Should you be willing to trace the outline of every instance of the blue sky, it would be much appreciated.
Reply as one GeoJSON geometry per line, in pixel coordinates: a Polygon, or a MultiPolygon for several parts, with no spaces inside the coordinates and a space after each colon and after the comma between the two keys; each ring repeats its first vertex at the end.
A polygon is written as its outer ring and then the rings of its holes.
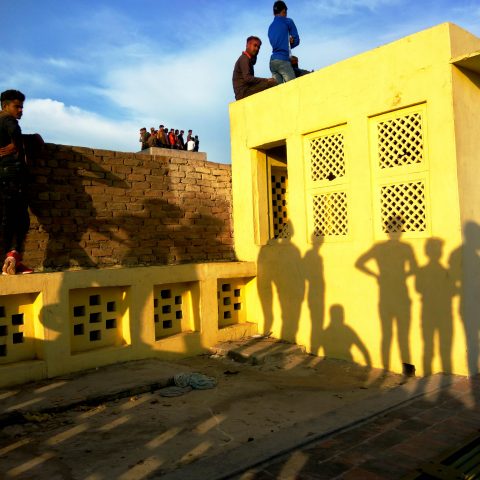
{"type": "MultiPolygon", "coordinates": [[[[25,133],[38,132],[49,142],[124,151],[138,151],[138,128],[160,125],[187,130],[191,128],[200,137],[200,150],[207,152],[209,161],[230,163],[228,103],[234,100],[231,82],[233,65],[243,49],[247,35],[259,35],[264,41],[256,66],[256,76],[268,77],[269,46],[266,32],[271,21],[273,0],[237,0],[229,2],[217,0],[178,0],[174,2],[137,0],[0,0],[1,31],[0,36],[0,91],[10,88],[21,89],[27,96],[21,127],[25,133]]],[[[299,31],[301,43],[295,50],[302,67],[315,70],[370,49],[443,22],[450,21],[480,36],[480,0],[291,0],[286,2],[299,31]]]]}

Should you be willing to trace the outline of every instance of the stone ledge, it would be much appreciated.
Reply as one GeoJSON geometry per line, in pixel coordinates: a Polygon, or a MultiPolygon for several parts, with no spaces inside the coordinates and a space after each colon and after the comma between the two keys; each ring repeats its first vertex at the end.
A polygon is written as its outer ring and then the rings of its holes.
{"type": "Polygon", "coordinates": [[[207,161],[207,156],[206,152],[194,152],[183,150],[169,149],[158,147],[152,147],[136,152],[137,154],[148,155],[154,156],[154,155],[170,157],[171,158],[182,158],[194,160],[200,160],[207,161]]]}

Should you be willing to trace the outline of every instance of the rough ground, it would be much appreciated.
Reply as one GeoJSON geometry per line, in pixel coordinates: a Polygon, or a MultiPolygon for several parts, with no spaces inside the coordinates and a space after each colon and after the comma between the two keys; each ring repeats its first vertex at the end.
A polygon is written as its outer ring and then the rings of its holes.
{"type": "Polygon", "coordinates": [[[319,434],[313,424],[324,414],[332,415],[376,398],[404,383],[403,377],[341,361],[324,359],[304,354],[298,348],[264,339],[244,344],[222,345],[214,355],[206,355],[173,362],[150,360],[107,367],[93,372],[46,381],[0,392],[0,413],[3,417],[3,427],[0,432],[0,479],[72,479],[93,480],[162,478],[214,478],[202,472],[202,465],[222,459],[231,462],[250,451],[254,458],[262,453],[258,450],[274,448],[282,433],[297,432],[302,441],[319,434]],[[141,386],[156,388],[174,374],[186,371],[199,372],[217,379],[217,387],[210,390],[194,390],[182,396],[170,398],[162,397],[159,390],[136,394],[141,386]],[[225,356],[233,348],[237,361],[225,356]],[[198,477],[191,467],[198,465],[198,477]],[[109,396],[104,393],[117,392],[109,396]]]}

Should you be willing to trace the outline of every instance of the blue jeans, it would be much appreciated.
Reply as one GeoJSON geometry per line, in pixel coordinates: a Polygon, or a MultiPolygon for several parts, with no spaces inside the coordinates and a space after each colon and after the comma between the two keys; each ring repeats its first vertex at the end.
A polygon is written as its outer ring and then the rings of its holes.
{"type": "Polygon", "coordinates": [[[273,59],[275,60],[270,60],[270,70],[274,79],[275,78],[278,84],[286,82],[292,80],[296,78],[293,68],[290,61],[279,60],[273,59]]]}

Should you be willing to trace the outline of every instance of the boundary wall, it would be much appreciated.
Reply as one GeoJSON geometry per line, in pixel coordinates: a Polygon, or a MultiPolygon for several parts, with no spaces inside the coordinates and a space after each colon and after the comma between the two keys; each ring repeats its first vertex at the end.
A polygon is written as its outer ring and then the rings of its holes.
{"type": "Polygon", "coordinates": [[[37,270],[60,270],[72,267],[98,267],[144,265],[157,265],[234,260],[231,196],[231,165],[208,162],[204,153],[182,152],[163,149],[151,149],[148,154],[119,152],[62,145],[46,144],[41,153],[29,161],[31,176],[29,184],[31,224],[25,250],[25,263],[37,270]]]}
{"type": "Polygon", "coordinates": [[[252,262],[217,262],[189,265],[96,269],[16,276],[0,276],[0,387],[34,381],[109,364],[153,357],[169,360],[204,353],[219,341],[233,340],[257,333],[255,306],[246,299],[254,299],[256,267],[252,262]]]}
{"type": "Polygon", "coordinates": [[[205,153],[184,152],[155,149],[139,153],[128,153],[61,145],[47,144],[38,155],[29,157],[29,200],[31,224],[25,247],[25,263],[39,272],[32,275],[0,276],[0,387],[48,378],[109,364],[152,357],[172,359],[204,353],[218,341],[238,338],[256,333],[254,300],[247,302],[256,272],[255,263],[234,262],[230,165],[207,162],[205,153]]]}

